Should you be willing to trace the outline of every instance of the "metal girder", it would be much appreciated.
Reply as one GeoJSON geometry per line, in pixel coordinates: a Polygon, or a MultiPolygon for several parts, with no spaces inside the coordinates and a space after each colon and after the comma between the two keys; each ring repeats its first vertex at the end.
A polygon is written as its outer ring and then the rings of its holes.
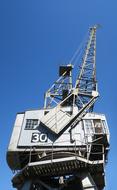
{"type": "MultiPolygon", "coordinates": [[[[92,92],[93,91],[97,91],[96,71],[96,31],[98,27],[98,25],[95,25],[89,29],[89,38],[88,38],[84,52],[84,55],[82,59],[82,65],[81,65],[79,74],[76,81],[75,88],[79,89],[78,90],[78,94],[77,103],[78,107],[82,107],[82,105],[86,103],[90,100],[92,92]]],[[[91,108],[91,112],[93,109],[93,104],[91,108]]]]}

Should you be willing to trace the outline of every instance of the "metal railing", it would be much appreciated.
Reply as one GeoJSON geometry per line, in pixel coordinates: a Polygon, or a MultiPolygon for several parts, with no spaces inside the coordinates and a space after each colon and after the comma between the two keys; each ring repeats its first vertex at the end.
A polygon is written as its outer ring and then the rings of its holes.
{"type": "MultiPolygon", "coordinates": [[[[75,140],[74,143],[75,144],[71,146],[73,147],[59,147],[59,150],[57,150],[55,144],[58,144],[56,143],[52,143],[50,147],[51,151],[45,152],[46,153],[42,156],[40,156],[39,152],[35,150],[33,146],[32,148],[31,146],[29,154],[29,159],[28,163],[35,162],[31,160],[35,155],[38,159],[35,161],[51,160],[51,163],[53,163],[54,159],[64,157],[64,158],[68,157],[73,156],[77,159],[79,157],[83,158],[88,161],[87,162],[91,160],[92,161],[93,159],[99,161],[97,160],[102,160],[104,163],[105,158],[104,153],[104,148],[103,144],[89,143],[83,145],[85,146],[77,146],[77,140],[75,140]]],[[[65,141],[64,141],[62,142],[67,142],[65,141]]]]}

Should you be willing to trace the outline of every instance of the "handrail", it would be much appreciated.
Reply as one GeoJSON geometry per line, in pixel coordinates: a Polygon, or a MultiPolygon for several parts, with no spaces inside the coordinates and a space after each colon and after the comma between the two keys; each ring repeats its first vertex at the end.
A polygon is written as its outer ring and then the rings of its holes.
{"type": "MultiPolygon", "coordinates": [[[[72,155],[73,157],[73,153],[77,160],[77,156],[87,159],[87,161],[90,161],[90,156],[93,155],[102,155],[102,160],[104,160],[104,148],[103,144],[99,144],[95,143],[91,144],[89,142],[86,146],[86,150],[83,151],[83,155],[82,152],[82,148],[77,146],[76,144],[77,140],[74,141],[74,146],[69,148],[72,148],[72,150],[67,152],[66,150],[64,153],[66,153],[66,154],[68,153],[72,155]],[[98,146],[98,147],[100,146],[102,151],[99,150],[99,152],[92,152],[91,150],[92,146],[98,146]]],[[[54,157],[55,154],[61,152],[63,155],[63,153],[62,151],[56,151],[56,148],[54,148],[54,143],[52,143],[51,150],[50,152],[49,150],[49,154],[43,157],[50,156],[51,160],[51,163],[53,163],[54,157]]],[[[29,164],[31,161],[31,157],[35,155],[38,155],[38,152],[33,152],[32,154],[32,147],[30,148],[29,157],[29,164]]],[[[39,161],[41,159],[40,157],[39,161]]]]}

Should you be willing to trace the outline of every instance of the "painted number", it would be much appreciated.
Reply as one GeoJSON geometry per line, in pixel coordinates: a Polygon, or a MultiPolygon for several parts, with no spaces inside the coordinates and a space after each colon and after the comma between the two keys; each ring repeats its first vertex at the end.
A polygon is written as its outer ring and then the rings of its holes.
{"type": "Polygon", "coordinates": [[[32,135],[31,142],[35,143],[40,142],[47,142],[48,138],[47,139],[47,134],[43,133],[32,133],[32,135]]]}

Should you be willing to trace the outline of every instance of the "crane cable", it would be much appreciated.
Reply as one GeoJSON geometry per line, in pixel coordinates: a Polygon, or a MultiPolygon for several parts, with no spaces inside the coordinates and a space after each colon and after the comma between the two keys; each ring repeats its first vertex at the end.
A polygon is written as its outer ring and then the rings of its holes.
{"type": "Polygon", "coordinates": [[[77,64],[82,52],[83,52],[85,44],[86,40],[87,42],[88,34],[90,32],[87,32],[84,38],[77,49],[76,50],[72,57],[71,56],[70,63],[72,63],[74,67],[76,67],[76,63],[77,64]]]}

